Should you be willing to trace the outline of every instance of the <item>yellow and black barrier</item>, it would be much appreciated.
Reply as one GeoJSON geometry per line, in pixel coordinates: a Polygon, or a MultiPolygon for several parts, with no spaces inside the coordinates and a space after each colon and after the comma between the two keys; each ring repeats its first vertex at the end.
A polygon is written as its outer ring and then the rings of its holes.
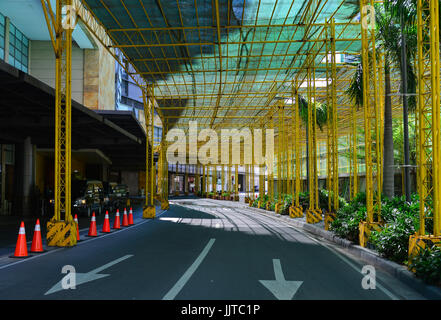
{"type": "Polygon", "coordinates": [[[309,223],[314,224],[319,222],[322,221],[322,213],[320,209],[307,209],[306,212],[306,222],[309,223]]]}
{"type": "Polygon", "coordinates": [[[168,200],[161,200],[161,210],[168,210],[169,208],[169,204],[168,200]]]}
{"type": "Polygon", "coordinates": [[[325,216],[325,221],[324,219],[325,225],[325,230],[329,230],[331,223],[335,220],[336,216],[336,214],[331,212],[330,213],[326,213],[325,216]]]}
{"type": "Polygon", "coordinates": [[[52,220],[47,223],[47,245],[49,246],[70,247],[76,245],[77,241],[77,223],[73,220],[69,222],[61,221],[56,221],[52,220]]]}
{"type": "Polygon", "coordinates": [[[408,252],[409,260],[410,260],[418,254],[420,250],[426,248],[426,247],[430,248],[434,245],[441,247],[441,237],[436,237],[432,235],[418,235],[416,232],[415,234],[410,236],[409,239],[409,247],[408,252]]]}
{"type": "MultiPolygon", "coordinates": [[[[155,206],[151,205],[149,206],[144,206],[143,209],[143,218],[146,219],[151,219],[155,218],[156,212],[155,206]]],[[[162,208],[162,203],[161,206],[162,208]]]]}
{"type": "Polygon", "coordinates": [[[275,213],[279,214],[280,212],[279,213],[280,209],[281,205],[282,207],[282,203],[279,202],[275,204],[275,213]]]}
{"type": "Polygon", "coordinates": [[[299,207],[290,206],[289,209],[289,216],[292,218],[299,218],[303,217],[304,213],[303,212],[303,208],[299,206],[299,207]]]}
{"type": "Polygon", "coordinates": [[[365,247],[367,246],[367,241],[368,243],[370,235],[372,231],[372,230],[379,231],[380,231],[382,227],[381,223],[377,222],[375,222],[369,223],[365,221],[361,221],[359,224],[359,242],[360,246],[365,247]]]}

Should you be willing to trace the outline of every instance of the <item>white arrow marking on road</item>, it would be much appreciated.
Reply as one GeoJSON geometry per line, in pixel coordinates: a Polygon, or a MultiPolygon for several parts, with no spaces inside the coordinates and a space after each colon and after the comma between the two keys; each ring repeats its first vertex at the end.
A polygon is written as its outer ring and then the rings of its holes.
{"type": "Polygon", "coordinates": [[[265,286],[268,290],[272,292],[275,297],[280,300],[291,300],[300,287],[304,281],[286,281],[281,266],[280,259],[273,259],[273,263],[275,276],[275,280],[259,280],[260,283],[265,286]]]}
{"type": "MultiPolygon", "coordinates": [[[[77,273],[75,274],[76,278],[76,285],[78,285],[95,280],[109,276],[109,274],[99,274],[102,270],[106,269],[116,264],[133,256],[134,255],[127,255],[110,262],[87,273],[77,273]]],[[[58,291],[64,290],[62,287],[62,282],[64,278],[63,278],[49,290],[44,294],[46,295],[51,294],[58,291]]],[[[69,277],[69,273],[65,276],[65,277],[69,277]]]]}

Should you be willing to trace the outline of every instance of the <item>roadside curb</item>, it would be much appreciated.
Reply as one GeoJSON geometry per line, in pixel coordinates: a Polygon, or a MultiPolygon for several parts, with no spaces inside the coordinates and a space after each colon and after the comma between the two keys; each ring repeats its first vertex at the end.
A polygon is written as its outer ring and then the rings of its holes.
{"type": "Polygon", "coordinates": [[[268,217],[279,219],[287,223],[312,234],[319,236],[336,244],[345,249],[354,256],[384,271],[390,275],[402,281],[410,287],[417,291],[428,299],[432,299],[441,300],[441,288],[427,284],[416,276],[404,266],[398,264],[383,258],[379,254],[372,250],[359,246],[348,240],[336,236],[333,232],[324,230],[313,225],[290,217],[286,215],[282,215],[267,211],[263,209],[253,207],[243,204],[238,204],[242,207],[261,214],[268,217]]]}

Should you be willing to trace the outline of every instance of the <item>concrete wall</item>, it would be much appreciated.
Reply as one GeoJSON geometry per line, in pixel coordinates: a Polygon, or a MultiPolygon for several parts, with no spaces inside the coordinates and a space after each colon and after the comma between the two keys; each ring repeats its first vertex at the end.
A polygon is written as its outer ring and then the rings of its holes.
{"type": "Polygon", "coordinates": [[[129,189],[130,196],[137,196],[138,194],[139,188],[138,181],[139,183],[138,172],[136,171],[122,171],[121,174],[121,183],[127,185],[129,189]]]}
{"type": "MultiPolygon", "coordinates": [[[[33,76],[54,88],[55,86],[55,57],[52,45],[50,41],[31,41],[30,58],[30,67],[29,74],[33,76]]],[[[72,52],[72,99],[82,104],[83,104],[83,71],[84,61],[83,50],[73,45],[72,52]]]]}
{"type": "Polygon", "coordinates": [[[97,45],[98,49],[90,49],[84,50],[84,105],[92,109],[107,110],[115,110],[115,64],[114,59],[98,41],[95,41],[97,45]]]}

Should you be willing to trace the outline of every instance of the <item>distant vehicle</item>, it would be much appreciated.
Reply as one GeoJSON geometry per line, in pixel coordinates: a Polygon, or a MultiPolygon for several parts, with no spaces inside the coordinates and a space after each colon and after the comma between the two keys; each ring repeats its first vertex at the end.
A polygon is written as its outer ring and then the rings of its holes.
{"type": "MultiPolygon", "coordinates": [[[[103,182],[96,180],[72,180],[71,185],[71,211],[72,215],[77,214],[91,216],[94,211],[96,215],[100,215],[104,210],[108,210],[110,203],[109,195],[105,196],[103,182]]],[[[47,214],[53,215],[55,203],[53,196],[53,192],[50,192],[51,198],[49,202],[49,208],[47,208],[47,214]]]]}
{"type": "Polygon", "coordinates": [[[118,208],[125,206],[128,198],[129,198],[129,189],[127,185],[122,184],[118,184],[113,187],[112,193],[110,197],[111,201],[113,207],[118,208]]]}
{"type": "Polygon", "coordinates": [[[104,208],[104,187],[102,182],[97,180],[91,180],[87,181],[83,180],[76,180],[72,182],[71,188],[72,192],[71,197],[73,206],[72,211],[73,214],[77,213],[83,215],[91,216],[93,211],[97,215],[101,214],[104,208]]]}
{"type": "Polygon", "coordinates": [[[105,210],[112,211],[113,207],[113,203],[112,202],[111,197],[113,190],[113,188],[112,183],[107,182],[103,182],[103,210],[105,210]]]}

